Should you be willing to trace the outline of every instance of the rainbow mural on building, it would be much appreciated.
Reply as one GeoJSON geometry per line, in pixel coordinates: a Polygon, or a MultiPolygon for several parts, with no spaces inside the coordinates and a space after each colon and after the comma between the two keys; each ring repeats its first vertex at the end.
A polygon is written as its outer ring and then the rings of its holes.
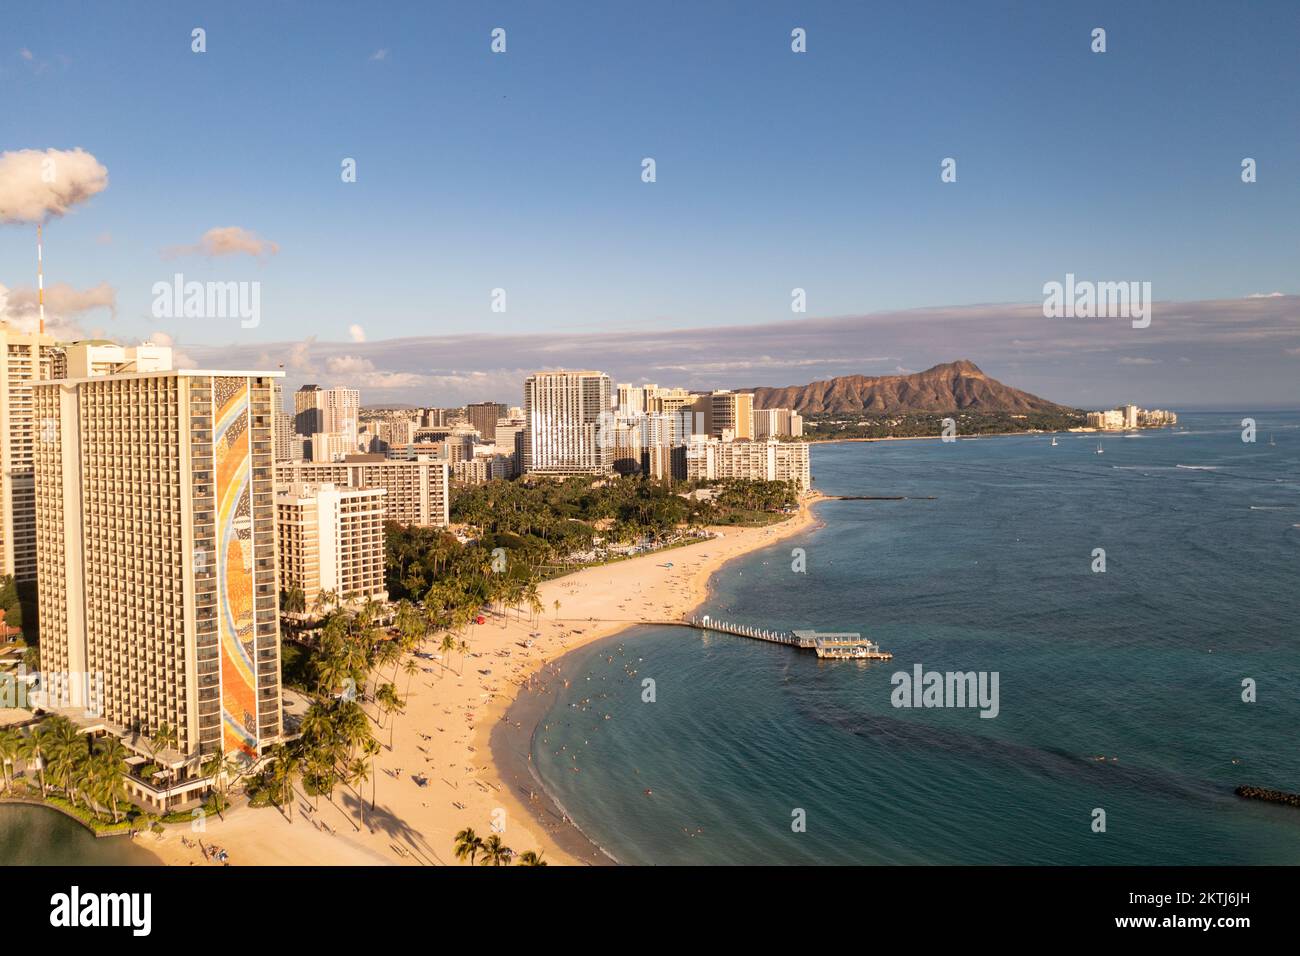
{"type": "Polygon", "coordinates": [[[216,536],[224,750],[229,756],[243,754],[251,759],[257,756],[257,681],[255,659],[254,577],[251,507],[251,450],[249,430],[250,386],[246,378],[219,377],[214,380],[215,431],[214,448],[217,512],[216,536]]]}

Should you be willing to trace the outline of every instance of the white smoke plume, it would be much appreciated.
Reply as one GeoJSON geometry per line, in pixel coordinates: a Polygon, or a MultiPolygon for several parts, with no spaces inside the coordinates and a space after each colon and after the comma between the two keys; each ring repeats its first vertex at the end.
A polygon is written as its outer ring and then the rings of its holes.
{"type": "MultiPolygon", "coordinates": [[[[108,310],[115,319],[117,314],[116,290],[105,281],[95,286],[81,291],[61,282],[48,287],[45,295],[47,332],[62,340],[74,340],[85,338],[86,334],[79,321],[94,310],[108,310]]],[[[38,296],[36,289],[22,287],[10,290],[0,284],[0,322],[18,331],[35,331],[39,321],[38,296]]]]}
{"type": "Polygon", "coordinates": [[[52,149],[7,151],[0,154],[0,222],[8,224],[34,224],[65,215],[73,206],[85,202],[108,186],[108,170],[91,154],[78,147],[73,150],[52,149]]]}

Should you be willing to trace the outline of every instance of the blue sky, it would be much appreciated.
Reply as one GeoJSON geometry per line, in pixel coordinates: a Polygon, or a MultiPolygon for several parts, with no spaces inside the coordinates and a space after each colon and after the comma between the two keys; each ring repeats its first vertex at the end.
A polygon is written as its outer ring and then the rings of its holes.
{"type": "MultiPolygon", "coordinates": [[[[109,169],[109,188],[47,228],[47,282],[116,289],[116,318],[103,309],[76,318],[81,327],[127,341],[164,330],[184,346],[264,346],[275,356],[286,342],[349,342],[357,324],[368,341],[480,332],[515,335],[755,325],[791,321],[790,288],[807,289],[809,317],[857,316],[926,307],[1040,302],[1042,283],[1065,275],[1150,280],[1157,300],[1237,300],[1255,293],[1297,293],[1300,195],[1300,3],[534,3],[311,3],[8,5],[0,55],[0,150],[84,147],[109,169]],[[152,285],[180,270],[189,278],[261,281],[263,320],[255,330],[230,321],[158,321],[149,315],[152,285]],[[274,256],[166,259],[161,252],[233,224],[278,245],[274,256]],[[808,53],[790,52],[792,27],[808,29],[808,53]],[[1108,52],[1089,52],[1089,31],[1106,27],[1108,52]],[[1258,160],[1259,182],[1241,184],[1240,160],[1258,160]],[[508,53],[491,54],[489,31],[506,28],[508,53]],[[190,29],[206,28],[208,52],[191,53],[190,29]],[[957,159],[957,183],[939,182],[942,158],[957,159]],[[357,159],[358,183],[340,182],[342,158],[357,159]],[[506,288],[508,312],[490,312],[490,291],[506,288]],[[655,158],[658,182],[641,182],[640,161],[655,158]]],[[[0,225],[0,284],[15,289],[33,284],[31,229],[0,225]]],[[[946,357],[936,328],[934,358],[973,358],[955,341],[946,357]]],[[[910,369],[928,363],[920,353],[882,356],[910,369]]],[[[771,384],[799,380],[793,368],[771,384]]]]}

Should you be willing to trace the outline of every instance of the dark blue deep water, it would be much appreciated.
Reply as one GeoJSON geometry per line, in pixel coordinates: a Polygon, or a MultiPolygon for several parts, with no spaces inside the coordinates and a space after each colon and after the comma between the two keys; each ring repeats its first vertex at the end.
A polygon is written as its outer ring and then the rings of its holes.
{"type": "Polygon", "coordinates": [[[888,663],[820,662],[810,653],[733,637],[669,628],[638,628],[567,659],[574,678],[534,738],[535,763],[548,788],[586,833],[625,863],[1259,864],[1300,862],[1300,810],[1240,800],[1231,791],[1241,783],[1300,792],[1300,414],[1258,413],[1258,442],[1242,443],[1239,414],[1185,414],[1179,429],[1106,436],[1101,456],[1094,436],[1025,436],[956,441],[905,441],[814,446],[814,486],[828,494],[936,496],[936,501],[830,501],[817,506],[824,527],[738,561],[718,573],[707,611],[720,618],[770,626],[862,631],[896,656],[888,663]],[[983,720],[974,709],[901,709],[891,706],[891,674],[920,663],[929,671],[998,671],[1000,714],[983,720]],[[793,547],[806,549],[807,573],[791,571],[793,547]],[[1257,682],[1257,703],[1241,701],[1245,677],[1257,682]],[[645,676],[656,680],[656,702],[640,700],[645,676]],[[1092,572],[1094,548],[1106,549],[1106,573],[1092,572]],[[1106,832],[1092,832],[1093,808],[1106,811],[1106,832]],[[807,832],[791,832],[795,810],[806,812],[807,832]]]}

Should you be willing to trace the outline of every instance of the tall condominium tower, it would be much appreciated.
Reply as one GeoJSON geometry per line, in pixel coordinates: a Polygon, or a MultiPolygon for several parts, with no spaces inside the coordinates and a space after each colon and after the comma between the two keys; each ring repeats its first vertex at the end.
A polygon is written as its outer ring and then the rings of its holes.
{"type": "Polygon", "coordinates": [[[272,436],[272,372],[171,370],[40,382],[35,391],[35,414],[43,426],[34,453],[42,670],[102,677],[98,716],[117,734],[154,736],[164,724],[176,731],[175,758],[191,773],[200,755],[221,752],[251,760],[282,734],[272,436]]]}
{"type": "Polygon", "coordinates": [[[496,439],[496,428],[498,420],[506,416],[507,412],[507,406],[494,402],[471,403],[465,406],[466,414],[469,424],[481,434],[484,443],[494,443],[496,439]]]}
{"type": "Polygon", "coordinates": [[[610,469],[611,448],[600,439],[600,428],[609,419],[612,397],[611,378],[600,371],[560,371],[535,372],[526,379],[524,387],[524,407],[525,419],[523,472],[529,473],[564,475],[601,473],[610,469]]]}
{"type": "Polygon", "coordinates": [[[324,390],[317,384],[306,384],[299,388],[294,396],[294,420],[295,430],[298,435],[309,438],[316,433],[325,431],[324,424],[324,390]]]}
{"type": "Polygon", "coordinates": [[[38,381],[64,375],[66,357],[52,336],[35,333],[21,333],[0,323],[0,575],[12,576],[19,581],[34,581],[36,577],[36,534],[32,455],[40,427],[33,413],[33,386],[38,381]]]}
{"type": "Polygon", "coordinates": [[[295,433],[310,439],[320,433],[344,436],[341,441],[350,452],[356,450],[360,410],[358,390],[344,387],[322,388],[318,385],[310,384],[301,387],[295,394],[295,433]]]}
{"type": "Polygon", "coordinates": [[[753,394],[719,390],[699,397],[695,407],[704,414],[704,430],[712,437],[721,438],[728,431],[734,440],[745,440],[754,438],[753,404],[753,394]]]}
{"type": "Polygon", "coordinates": [[[341,387],[332,387],[324,390],[324,426],[323,431],[344,436],[350,451],[356,451],[360,410],[359,391],[353,388],[341,387]]]}

